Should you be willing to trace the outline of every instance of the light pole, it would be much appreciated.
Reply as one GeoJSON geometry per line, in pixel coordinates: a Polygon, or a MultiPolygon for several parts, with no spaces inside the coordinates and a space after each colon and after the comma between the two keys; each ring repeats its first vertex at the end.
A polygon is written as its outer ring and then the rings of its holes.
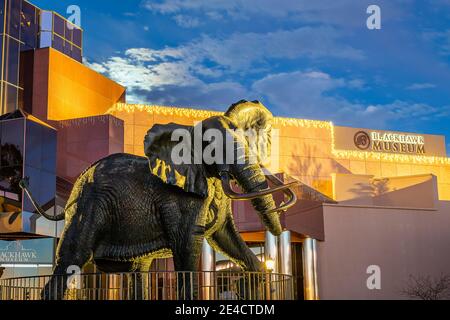
{"type": "Polygon", "coordinates": [[[275,265],[275,261],[271,259],[267,259],[265,262],[266,267],[265,280],[265,286],[266,296],[266,300],[271,300],[271,274],[274,269],[275,265]]]}

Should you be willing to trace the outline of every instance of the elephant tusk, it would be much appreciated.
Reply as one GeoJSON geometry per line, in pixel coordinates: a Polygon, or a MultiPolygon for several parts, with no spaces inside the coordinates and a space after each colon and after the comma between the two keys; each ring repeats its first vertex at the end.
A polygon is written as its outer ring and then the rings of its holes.
{"type": "Polygon", "coordinates": [[[238,193],[232,190],[230,183],[230,178],[229,173],[223,172],[220,174],[221,178],[222,186],[225,193],[230,199],[240,201],[246,200],[250,200],[281,191],[289,198],[287,202],[281,206],[265,213],[266,214],[270,214],[274,212],[281,213],[286,211],[293,206],[294,206],[297,201],[297,197],[295,193],[291,189],[291,188],[300,184],[300,181],[294,181],[285,184],[279,179],[275,176],[266,170],[267,179],[275,185],[277,185],[273,188],[269,188],[261,191],[249,193],[238,193]]]}
{"type": "MultiPolygon", "coordinates": [[[[266,214],[270,214],[276,212],[280,214],[287,211],[287,210],[295,205],[297,201],[297,196],[289,187],[288,189],[284,189],[283,192],[287,197],[288,195],[288,201],[280,206],[280,207],[276,208],[265,213],[266,214]]],[[[276,185],[284,185],[282,181],[267,170],[267,179],[276,185]]],[[[296,184],[298,185],[301,183],[297,181],[296,180],[296,184]]]]}

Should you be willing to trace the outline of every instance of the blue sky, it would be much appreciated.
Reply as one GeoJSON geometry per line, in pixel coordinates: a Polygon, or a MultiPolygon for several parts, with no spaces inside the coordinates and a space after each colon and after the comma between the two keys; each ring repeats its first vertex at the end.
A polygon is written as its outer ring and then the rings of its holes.
{"type": "Polygon", "coordinates": [[[182,106],[222,110],[235,101],[242,99],[258,99],[271,109],[275,115],[325,120],[333,120],[334,124],[446,135],[450,151],[450,0],[389,0],[385,1],[347,0],[140,0],[133,1],[79,0],[35,0],[31,2],[42,8],[52,9],[65,16],[68,5],[77,4],[81,9],[81,23],[84,30],[85,63],[127,87],[129,102],[182,106]],[[367,8],[371,3],[381,7],[382,30],[368,30],[366,26],[367,8]]]}

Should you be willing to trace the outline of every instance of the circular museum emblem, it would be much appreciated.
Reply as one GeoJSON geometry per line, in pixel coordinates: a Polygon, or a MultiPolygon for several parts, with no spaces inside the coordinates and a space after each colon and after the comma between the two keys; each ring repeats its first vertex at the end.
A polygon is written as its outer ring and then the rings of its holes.
{"type": "Polygon", "coordinates": [[[362,150],[366,150],[370,147],[371,143],[371,141],[370,137],[367,133],[363,131],[360,131],[356,133],[354,137],[354,142],[356,147],[362,150]]]}

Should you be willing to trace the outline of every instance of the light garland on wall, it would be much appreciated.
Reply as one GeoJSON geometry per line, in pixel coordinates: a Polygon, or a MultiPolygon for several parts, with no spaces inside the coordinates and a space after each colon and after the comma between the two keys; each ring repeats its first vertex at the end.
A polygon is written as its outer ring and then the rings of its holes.
{"type": "Polygon", "coordinates": [[[309,128],[326,129],[330,129],[332,125],[332,122],[313,120],[299,119],[293,118],[275,117],[274,120],[274,125],[276,125],[284,127],[294,127],[309,128]]]}
{"type": "Polygon", "coordinates": [[[142,112],[146,112],[152,115],[174,116],[178,116],[192,118],[206,118],[223,114],[223,112],[208,111],[206,110],[187,108],[183,108],[167,106],[137,104],[133,104],[117,103],[112,108],[107,111],[108,114],[112,114],[116,112],[122,112],[133,113],[137,111],[142,112]]]}
{"type": "MultiPolygon", "coordinates": [[[[206,118],[223,114],[223,112],[188,108],[184,108],[168,106],[152,105],[135,104],[117,103],[105,113],[109,114],[113,114],[116,112],[123,112],[132,113],[137,111],[142,112],[146,112],[153,115],[173,116],[177,116],[191,118],[206,118]]],[[[276,117],[274,119],[274,125],[286,127],[286,126],[308,128],[328,129],[332,127],[332,122],[313,120],[309,120],[292,118],[276,117]]]]}
{"type": "MultiPolygon", "coordinates": [[[[294,118],[274,117],[274,126],[326,129],[330,130],[331,136],[331,152],[333,156],[339,159],[351,160],[376,161],[399,163],[419,164],[424,165],[450,165],[450,158],[444,157],[397,154],[351,150],[339,150],[335,148],[335,134],[333,122],[314,120],[298,119],[294,118]]],[[[132,113],[137,111],[146,112],[152,115],[175,116],[199,119],[203,119],[214,116],[222,115],[223,112],[167,106],[136,104],[117,103],[106,114],[113,114],[117,112],[123,112],[132,113]]]]}
{"type": "Polygon", "coordinates": [[[443,157],[429,156],[406,155],[402,154],[376,153],[378,152],[351,151],[349,150],[332,150],[332,153],[336,158],[341,159],[362,160],[375,161],[389,162],[402,163],[419,164],[424,165],[450,165],[450,158],[443,157]]]}

